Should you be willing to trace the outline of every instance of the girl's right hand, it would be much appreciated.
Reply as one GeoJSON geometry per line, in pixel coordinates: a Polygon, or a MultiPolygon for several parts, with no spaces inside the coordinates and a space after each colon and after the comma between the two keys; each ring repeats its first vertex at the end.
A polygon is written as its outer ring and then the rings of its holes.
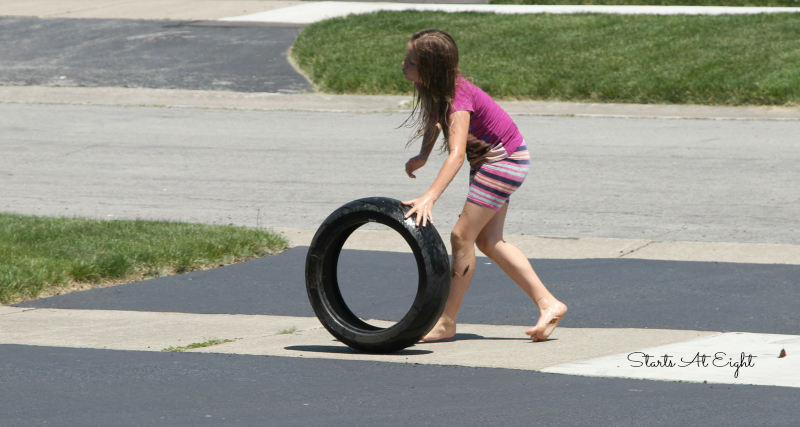
{"type": "Polygon", "coordinates": [[[411,178],[416,178],[416,176],[412,173],[425,165],[428,157],[421,154],[416,156],[409,159],[405,166],[406,174],[411,178]]]}
{"type": "Polygon", "coordinates": [[[416,215],[416,225],[418,228],[421,224],[424,228],[429,222],[433,223],[433,218],[432,214],[434,203],[437,200],[427,193],[419,198],[408,201],[402,201],[401,204],[412,207],[405,213],[405,218],[411,217],[412,215],[416,215]]]}

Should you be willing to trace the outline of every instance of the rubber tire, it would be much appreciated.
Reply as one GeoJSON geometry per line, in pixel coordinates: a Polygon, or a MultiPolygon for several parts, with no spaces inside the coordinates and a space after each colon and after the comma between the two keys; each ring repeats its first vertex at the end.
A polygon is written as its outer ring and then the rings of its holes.
{"type": "Polygon", "coordinates": [[[369,353],[390,353],[409,347],[417,342],[432,329],[444,309],[450,286],[450,263],[446,248],[434,226],[430,223],[425,227],[416,227],[414,216],[404,219],[405,214],[409,208],[396,199],[375,197],[356,200],[346,204],[336,210],[324,221],[315,234],[308,252],[306,262],[306,286],[309,299],[316,315],[327,330],[343,343],[355,349],[369,353]],[[356,229],[369,222],[377,222],[398,231],[412,249],[417,264],[419,280],[415,299],[411,308],[401,320],[389,328],[381,328],[368,324],[353,314],[343,299],[339,289],[337,274],[338,261],[341,250],[347,239],[356,229]]]}

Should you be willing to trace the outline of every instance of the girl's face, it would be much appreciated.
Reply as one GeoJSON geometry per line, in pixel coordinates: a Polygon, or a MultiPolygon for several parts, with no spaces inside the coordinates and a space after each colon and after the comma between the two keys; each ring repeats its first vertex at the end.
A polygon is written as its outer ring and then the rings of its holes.
{"type": "Polygon", "coordinates": [[[418,58],[412,44],[411,45],[410,41],[406,48],[405,54],[405,58],[402,63],[402,70],[405,77],[407,81],[414,83],[420,82],[419,74],[417,66],[418,64],[418,58]]]}

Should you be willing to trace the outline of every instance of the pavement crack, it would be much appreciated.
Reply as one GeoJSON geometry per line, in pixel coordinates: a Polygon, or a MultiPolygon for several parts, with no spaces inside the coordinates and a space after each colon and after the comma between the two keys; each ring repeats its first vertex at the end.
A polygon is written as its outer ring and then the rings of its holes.
{"type": "Polygon", "coordinates": [[[626,256],[638,251],[651,245],[657,242],[654,241],[650,241],[646,243],[621,254],[619,258],[627,257],[626,256]]]}

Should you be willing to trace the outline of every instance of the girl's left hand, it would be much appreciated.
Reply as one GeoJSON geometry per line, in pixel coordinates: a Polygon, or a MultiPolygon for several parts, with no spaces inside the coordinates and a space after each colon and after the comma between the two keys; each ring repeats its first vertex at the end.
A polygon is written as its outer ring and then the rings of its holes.
{"type": "Polygon", "coordinates": [[[425,165],[427,161],[428,156],[420,154],[410,159],[406,164],[405,168],[407,175],[411,178],[416,178],[416,176],[412,173],[425,165]]]}
{"type": "Polygon", "coordinates": [[[434,204],[436,200],[427,194],[426,194],[421,197],[408,201],[400,202],[404,205],[411,206],[411,209],[405,214],[405,218],[409,218],[416,213],[416,226],[418,227],[421,223],[424,228],[428,222],[432,223],[433,221],[432,212],[434,204]]]}

